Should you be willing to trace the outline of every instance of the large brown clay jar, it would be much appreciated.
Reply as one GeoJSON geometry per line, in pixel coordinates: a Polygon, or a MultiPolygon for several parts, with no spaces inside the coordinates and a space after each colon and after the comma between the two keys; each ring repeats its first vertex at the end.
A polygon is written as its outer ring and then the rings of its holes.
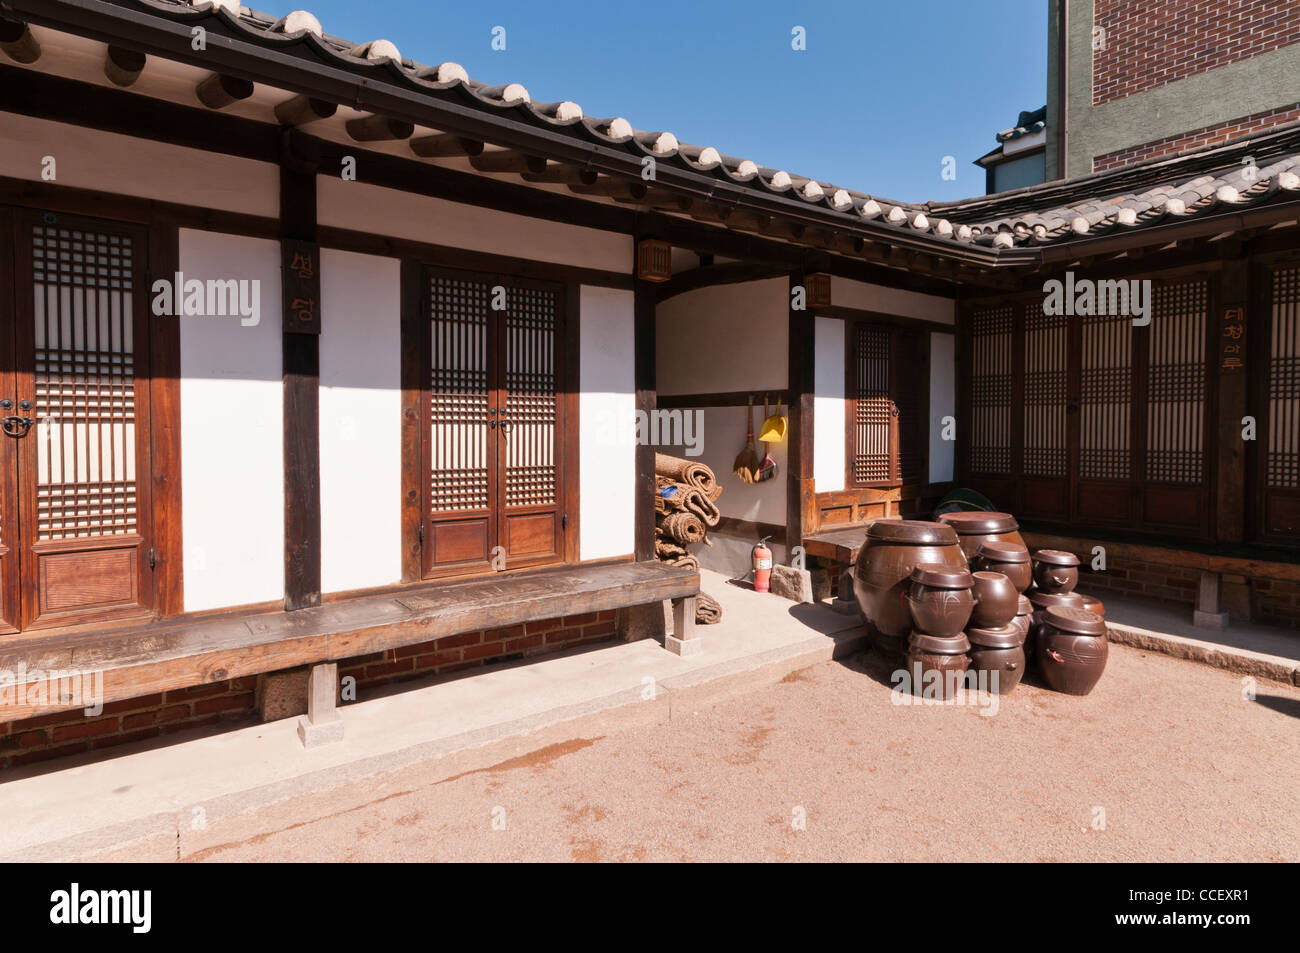
{"type": "Polygon", "coordinates": [[[1091,595],[1081,594],[1085,608],[1103,618],[1105,617],[1105,611],[1104,606],[1101,600],[1091,595]]]}
{"type": "Polygon", "coordinates": [[[1036,661],[1036,650],[1039,632],[1044,622],[1046,609],[1055,606],[1077,608],[1084,608],[1083,595],[1075,593],[1044,593],[1037,590],[1030,590],[1026,595],[1033,608],[1029,633],[1026,639],[1026,648],[1027,658],[1032,661],[1036,661]]]}
{"type": "Polygon", "coordinates": [[[913,627],[911,615],[904,597],[913,570],[920,564],[933,564],[949,570],[966,570],[968,565],[953,528],[939,523],[902,520],[877,520],[868,527],[867,537],[858,554],[854,569],[854,593],[870,634],[884,652],[900,655],[906,651],[906,640],[913,627]]]}
{"type": "Polygon", "coordinates": [[[911,575],[907,598],[915,630],[932,636],[949,637],[960,635],[969,621],[975,603],[971,590],[973,579],[967,570],[951,570],[942,566],[922,564],[916,567],[911,575]]]}
{"type": "Polygon", "coordinates": [[[1099,615],[1086,609],[1055,606],[1046,610],[1044,623],[1040,629],[1037,650],[1037,657],[1040,669],[1049,686],[1055,690],[1074,695],[1087,695],[1102,677],[1108,656],[1108,645],[1105,622],[1099,615]]]}
{"type": "Polygon", "coordinates": [[[965,683],[964,677],[970,661],[967,653],[972,646],[964,634],[951,638],[944,638],[913,632],[909,639],[906,663],[914,694],[920,695],[932,692],[935,685],[942,687],[935,697],[946,699],[952,698],[965,683]]]}
{"type": "Polygon", "coordinates": [[[986,629],[971,627],[966,633],[971,645],[969,654],[971,671],[976,673],[978,686],[982,681],[992,693],[1008,694],[1019,684],[1025,669],[1024,637],[1019,625],[1013,623],[1000,628],[986,629]]]}
{"type": "Polygon", "coordinates": [[[977,555],[972,562],[972,568],[979,571],[999,572],[1007,576],[1011,580],[1017,591],[1023,593],[1033,581],[1030,555],[1027,548],[1012,543],[998,542],[985,542],[980,545],[977,555]]]}
{"type": "Polygon", "coordinates": [[[1077,556],[1071,553],[1055,550],[1037,550],[1033,556],[1033,577],[1037,589],[1045,593],[1072,593],[1077,585],[1079,560],[1077,556]]]}
{"type": "Polygon", "coordinates": [[[953,527],[960,537],[961,546],[968,559],[973,559],[983,542],[998,542],[1011,544],[1026,548],[1016,520],[1011,514],[979,511],[968,511],[942,514],[938,520],[953,527]]]}
{"type": "Polygon", "coordinates": [[[972,573],[975,604],[971,617],[971,624],[983,628],[999,628],[1012,622],[1016,615],[1018,604],[1019,594],[1011,580],[1002,573],[981,571],[972,573]]]}

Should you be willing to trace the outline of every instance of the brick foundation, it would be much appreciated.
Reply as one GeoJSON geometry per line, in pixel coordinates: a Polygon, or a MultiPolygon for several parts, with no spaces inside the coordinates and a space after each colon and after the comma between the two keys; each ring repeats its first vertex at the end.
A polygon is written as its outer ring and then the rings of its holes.
{"type": "MultiPolygon", "coordinates": [[[[105,704],[102,715],[87,718],[81,710],[61,711],[20,721],[0,724],[0,768],[6,768],[163,736],[196,727],[225,723],[235,727],[255,719],[255,675],[105,704]]],[[[616,613],[610,610],[455,636],[339,662],[339,678],[355,677],[360,701],[367,697],[365,689],[433,675],[451,674],[611,639],[616,635],[616,613]]]]}

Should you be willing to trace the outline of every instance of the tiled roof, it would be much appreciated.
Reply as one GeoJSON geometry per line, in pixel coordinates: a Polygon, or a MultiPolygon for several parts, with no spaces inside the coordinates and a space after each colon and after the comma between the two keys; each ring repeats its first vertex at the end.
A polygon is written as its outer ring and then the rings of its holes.
{"type": "MultiPolygon", "coordinates": [[[[669,131],[640,131],[624,118],[589,118],[575,101],[535,102],[521,83],[491,85],[472,79],[461,66],[451,61],[431,66],[402,57],[394,43],[383,39],[357,44],[325,34],[318,19],[305,10],[277,18],[241,7],[235,0],[127,0],[127,4],[183,23],[199,23],[214,15],[260,46],[282,49],[308,50],[325,65],[397,82],[436,100],[467,99],[485,112],[529,117],[535,123],[588,143],[618,147],[759,192],[797,199],[849,224],[862,223],[889,228],[942,245],[986,246],[990,251],[1038,246],[1261,204],[1279,196],[1300,197],[1300,135],[1296,135],[1292,150],[1256,167],[1254,175],[1239,163],[1211,172],[1180,173],[1179,161],[1158,163],[1141,188],[1122,190],[1118,184],[1135,182],[1135,176],[1106,173],[1017,191],[1010,203],[998,203],[1000,196],[949,203],[902,203],[804,177],[724,154],[714,147],[682,143],[669,131]],[[1016,207],[1014,214],[1006,214],[1003,207],[1016,207]]],[[[1033,128],[1038,112],[1020,114],[1033,128]]]]}
{"type": "Polygon", "coordinates": [[[998,133],[996,137],[999,142],[1004,142],[1042,131],[1046,126],[1046,105],[1036,110],[1020,112],[1016,126],[998,133]]]}

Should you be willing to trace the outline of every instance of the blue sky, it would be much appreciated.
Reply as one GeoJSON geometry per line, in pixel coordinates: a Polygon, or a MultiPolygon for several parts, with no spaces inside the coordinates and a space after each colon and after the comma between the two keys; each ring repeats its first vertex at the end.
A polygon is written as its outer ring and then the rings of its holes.
{"type": "MultiPolygon", "coordinates": [[[[358,42],[386,37],[406,56],[430,64],[451,60],[462,64],[474,78],[495,83],[521,82],[536,101],[574,100],[590,116],[623,116],[639,129],[672,131],[678,139],[831,183],[901,200],[955,199],[984,193],[984,172],[970,162],[996,145],[994,133],[1013,124],[1020,110],[1042,106],[1046,93],[1046,0],[808,0],[796,3],[759,0],[749,4],[714,0],[613,1],[569,0],[463,2],[396,0],[305,0],[328,33],[358,42]],[[957,159],[956,181],[940,178],[944,155],[957,159]],[[806,28],[807,50],[791,50],[793,27],[806,28]],[[491,49],[492,29],[505,27],[506,50],[491,49]]],[[[256,0],[262,12],[283,15],[295,0],[256,0]]]]}

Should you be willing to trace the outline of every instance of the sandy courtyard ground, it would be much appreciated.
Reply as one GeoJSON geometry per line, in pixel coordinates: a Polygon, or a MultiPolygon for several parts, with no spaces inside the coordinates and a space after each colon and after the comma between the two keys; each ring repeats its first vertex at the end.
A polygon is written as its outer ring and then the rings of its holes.
{"type": "Polygon", "coordinates": [[[873,654],[805,668],[777,684],[698,711],[677,712],[665,725],[586,736],[329,817],[205,851],[194,860],[418,861],[905,860],[1027,861],[1300,860],[1300,689],[1260,680],[1254,701],[1244,699],[1241,676],[1123,646],[1112,646],[1108,671],[1092,695],[1080,699],[1023,683],[990,718],[973,708],[892,705],[888,668],[873,654]]]}

